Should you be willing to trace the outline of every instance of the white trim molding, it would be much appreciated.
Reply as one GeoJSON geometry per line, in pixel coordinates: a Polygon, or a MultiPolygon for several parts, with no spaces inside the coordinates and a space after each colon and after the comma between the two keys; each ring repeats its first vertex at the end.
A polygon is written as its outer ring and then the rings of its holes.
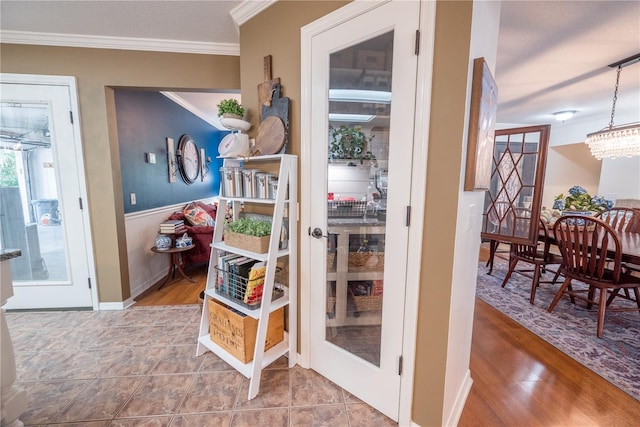
{"type": "Polygon", "coordinates": [[[231,10],[230,14],[238,31],[240,26],[269,7],[274,4],[277,0],[247,0],[231,10]]]}
{"type": "Polygon", "coordinates": [[[166,40],[146,38],[111,37],[87,35],[14,31],[2,30],[0,34],[0,40],[5,43],[89,48],[131,50],[198,54],[219,55],[240,56],[240,44],[230,43],[213,43],[176,40],[166,40]]]}

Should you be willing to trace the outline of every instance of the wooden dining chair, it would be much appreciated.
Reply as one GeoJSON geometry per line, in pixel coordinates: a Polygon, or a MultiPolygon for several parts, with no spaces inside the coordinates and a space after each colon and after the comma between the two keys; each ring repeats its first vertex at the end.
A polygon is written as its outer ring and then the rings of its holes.
{"type": "MultiPolygon", "coordinates": [[[[600,213],[596,216],[607,222],[614,230],[622,232],[629,232],[640,233],[640,210],[631,208],[621,207],[615,207],[609,210],[600,213]]],[[[640,272],[640,265],[624,263],[622,265],[623,271],[630,272],[640,272]]],[[[628,289],[624,291],[626,298],[630,297],[628,289]]]]}
{"type": "Polygon", "coordinates": [[[598,213],[596,216],[604,221],[616,231],[633,231],[637,226],[638,217],[636,218],[637,213],[634,209],[621,207],[615,208],[598,213]]]}
{"type": "MultiPolygon", "coordinates": [[[[510,244],[509,268],[501,286],[504,287],[511,277],[513,272],[516,272],[532,279],[532,283],[530,297],[530,304],[534,303],[536,291],[541,283],[558,283],[558,274],[555,274],[553,280],[547,281],[541,281],[542,273],[547,270],[549,265],[560,264],[561,260],[548,251],[550,248],[548,230],[546,225],[542,219],[539,220],[540,242],[538,245],[531,245],[512,243],[510,244]],[[530,265],[522,269],[516,268],[520,262],[530,265]],[[533,277],[528,274],[533,272],[533,277]]],[[[523,222],[522,227],[526,226],[528,231],[528,224],[523,223],[527,221],[520,221],[516,220],[516,227],[519,222],[523,222]]]]}
{"type": "Polygon", "coordinates": [[[640,279],[622,271],[621,260],[622,254],[620,242],[614,229],[602,219],[575,215],[567,215],[558,219],[554,226],[554,236],[563,260],[560,270],[565,279],[548,308],[548,312],[552,312],[564,294],[568,294],[574,304],[576,298],[587,302],[587,309],[597,304],[598,308],[597,319],[597,337],[602,338],[605,314],[605,310],[618,311],[640,311],[640,279]],[[610,304],[620,291],[626,289],[633,291],[637,308],[630,305],[626,306],[614,306],[610,304]],[[571,285],[573,280],[582,282],[588,285],[587,289],[573,289],[571,285]]]}
{"type": "MultiPolygon", "coordinates": [[[[491,226],[491,232],[500,232],[498,231],[506,226],[506,216],[510,206],[510,202],[503,202],[497,201],[494,205],[493,209],[489,210],[487,218],[491,226]]],[[[496,239],[491,239],[489,242],[489,255],[486,264],[488,268],[487,274],[491,275],[493,270],[495,254],[503,251],[499,249],[500,244],[508,242],[496,239]]]]}

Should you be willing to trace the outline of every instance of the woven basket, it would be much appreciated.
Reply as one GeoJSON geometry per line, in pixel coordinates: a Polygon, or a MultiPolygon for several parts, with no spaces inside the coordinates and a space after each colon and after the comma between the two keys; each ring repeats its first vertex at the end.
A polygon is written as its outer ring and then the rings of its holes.
{"type": "Polygon", "coordinates": [[[356,312],[379,311],[382,309],[382,296],[355,296],[352,294],[356,308],[356,312]]]}
{"type": "Polygon", "coordinates": [[[384,266],[384,252],[349,252],[348,265],[350,271],[382,271],[384,266]]]}

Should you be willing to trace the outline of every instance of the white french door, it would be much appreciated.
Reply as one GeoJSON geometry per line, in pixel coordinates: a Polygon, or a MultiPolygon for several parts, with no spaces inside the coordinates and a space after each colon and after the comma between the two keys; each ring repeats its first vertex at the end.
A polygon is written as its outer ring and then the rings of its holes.
{"type": "Polygon", "coordinates": [[[307,177],[310,198],[309,259],[310,301],[310,367],[394,420],[399,421],[403,326],[409,229],[407,225],[407,213],[410,201],[417,63],[415,48],[416,31],[419,27],[420,1],[393,1],[380,4],[350,19],[312,36],[310,59],[311,87],[310,141],[307,177]],[[364,147],[352,140],[364,137],[364,147]]]}
{"type": "Polygon", "coordinates": [[[0,156],[2,168],[0,234],[2,247],[21,249],[22,255],[12,261],[14,295],[4,307],[8,309],[28,309],[94,307],[94,291],[90,287],[90,278],[93,274],[88,215],[81,207],[87,208],[83,163],[80,145],[75,85],[73,78],[52,76],[27,76],[3,74],[1,80],[0,156]],[[71,111],[75,112],[73,124],[71,111]]]}

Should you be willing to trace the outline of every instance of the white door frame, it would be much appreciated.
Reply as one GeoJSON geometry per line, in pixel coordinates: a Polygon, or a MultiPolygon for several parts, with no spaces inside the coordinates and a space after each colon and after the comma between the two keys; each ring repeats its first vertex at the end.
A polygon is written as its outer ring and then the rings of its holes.
{"type": "Polygon", "coordinates": [[[87,256],[87,265],[89,277],[91,281],[91,288],[92,306],[95,311],[99,310],[99,306],[92,236],[85,170],[82,138],[80,126],[80,119],[76,78],[72,76],[40,75],[27,74],[0,73],[0,81],[11,84],[68,86],[70,97],[70,107],[74,120],[72,124],[75,144],[75,153],[78,170],[78,176],[79,192],[84,204],[84,209],[82,209],[83,226],[85,230],[85,249],[87,256]]]}
{"type": "MultiPolygon", "coordinates": [[[[311,177],[307,172],[311,167],[310,147],[312,114],[311,43],[314,36],[391,0],[375,2],[357,0],[309,24],[301,29],[301,144],[300,229],[304,231],[300,235],[300,313],[307,313],[300,316],[300,356],[297,360],[302,367],[310,368],[310,315],[311,311],[310,270],[311,263],[310,248],[311,238],[305,231],[310,227],[311,177]]],[[[423,240],[423,222],[425,207],[426,170],[427,160],[434,39],[436,2],[421,0],[420,27],[420,54],[418,60],[414,138],[414,148],[412,160],[412,183],[411,188],[412,220],[408,252],[415,261],[421,259],[423,240]]],[[[411,425],[411,413],[415,366],[418,302],[420,286],[420,262],[409,262],[407,266],[407,283],[405,299],[403,342],[402,350],[404,359],[400,393],[399,425],[411,425]]]]}

